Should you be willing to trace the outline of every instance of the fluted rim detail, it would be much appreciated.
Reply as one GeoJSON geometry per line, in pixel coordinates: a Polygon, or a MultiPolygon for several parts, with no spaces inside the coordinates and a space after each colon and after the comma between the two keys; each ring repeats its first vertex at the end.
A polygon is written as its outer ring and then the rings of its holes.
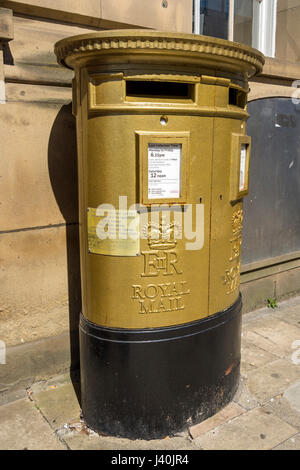
{"type": "Polygon", "coordinates": [[[135,51],[152,52],[159,51],[165,54],[176,52],[179,57],[191,55],[195,58],[199,57],[199,60],[204,57],[208,57],[212,58],[223,57],[239,62],[243,62],[249,65],[249,71],[254,68],[251,75],[261,72],[264,62],[264,57],[262,53],[250,47],[237,43],[210,37],[191,34],[167,33],[145,30],[113,30],[70,37],[57,42],[55,46],[55,53],[60,64],[73,69],[74,59],[85,54],[96,52],[101,53],[135,51]]]}

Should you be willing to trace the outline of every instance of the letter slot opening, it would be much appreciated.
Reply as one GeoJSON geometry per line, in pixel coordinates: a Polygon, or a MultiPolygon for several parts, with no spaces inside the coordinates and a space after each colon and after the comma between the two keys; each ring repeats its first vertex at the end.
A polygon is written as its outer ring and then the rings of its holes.
{"type": "Polygon", "coordinates": [[[247,103],[247,94],[243,91],[240,90],[236,88],[230,87],[229,90],[229,101],[228,99],[229,105],[236,106],[240,107],[240,108],[244,109],[247,103]]]}
{"type": "Polygon", "coordinates": [[[153,81],[126,80],[126,99],[128,100],[159,101],[173,101],[175,100],[194,101],[194,84],[179,82],[153,81]]]}

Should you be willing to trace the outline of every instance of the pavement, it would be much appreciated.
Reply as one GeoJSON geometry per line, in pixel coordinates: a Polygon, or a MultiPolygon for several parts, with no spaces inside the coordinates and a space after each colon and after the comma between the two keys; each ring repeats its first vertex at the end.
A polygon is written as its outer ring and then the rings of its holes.
{"type": "Polygon", "coordinates": [[[142,450],[270,450],[300,450],[300,296],[278,303],[276,308],[264,308],[243,315],[241,377],[239,388],[231,403],[214,416],[175,435],[158,440],[132,440],[100,435],[87,428],[81,415],[80,405],[77,398],[79,386],[76,382],[76,376],[71,378],[67,373],[33,385],[29,388],[17,391],[5,398],[0,407],[0,450],[142,450]]]}

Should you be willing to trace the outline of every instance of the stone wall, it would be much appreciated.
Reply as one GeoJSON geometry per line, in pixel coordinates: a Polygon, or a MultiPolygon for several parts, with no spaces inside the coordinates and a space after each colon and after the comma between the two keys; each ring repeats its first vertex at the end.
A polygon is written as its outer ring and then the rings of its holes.
{"type": "MultiPolygon", "coordinates": [[[[58,66],[53,51],[54,43],[64,37],[112,28],[151,28],[168,31],[192,32],[192,0],[141,0],[137,2],[133,0],[18,0],[12,1],[0,0],[0,244],[0,278],[1,294],[0,317],[0,340],[6,343],[6,366],[0,366],[0,391],[44,377],[78,364],[77,325],[81,305],[77,202],[77,172],[75,123],[71,106],[72,95],[71,86],[73,72],[58,66]]],[[[299,292],[300,266],[299,260],[289,259],[270,267],[253,266],[241,276],[246,311],[265,305],[266,297],[276,295],[276,285],[281,297],[299,292]]],[[[263,75],[251,83],[250,99],[259,99],[265,96],[292,96],[291,82],[300,77],[299,65],[268,59],[263,75]]]]}

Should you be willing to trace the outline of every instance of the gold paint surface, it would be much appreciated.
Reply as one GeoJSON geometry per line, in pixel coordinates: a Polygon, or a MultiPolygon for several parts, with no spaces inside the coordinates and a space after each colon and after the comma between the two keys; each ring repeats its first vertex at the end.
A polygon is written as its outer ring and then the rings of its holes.
{"type": "MultiPolygon", "coordinates": [[[[260,53],[246,46],[218,39],[194,35],[125,30],[121,31],[106,31],[64,39],[57,44],[55,49],[60,63],[74,69],[76,78],[73,83],[76,101],[73,105],[77,121],[80,239],[83,313],[87,319],[102,326],[118,328],[155,328],[182,324],[201,319],[227,308],[235,302],[239,294],[240,266],[242,241],[243,197],[247,191],[238,191],[241,143],[251,144],[245,133],[245,122],[248,116],[245,106],[245,97],[248,92],[248,78],[261,70],[264,59],[260,53]],[[154,200],[148,197],[148,143],[181,145],[180,197],[154,200]],[[127,206],[142,204],[139,213],[139,240],[99,239],[96,228],[103,218],[96,215],[96,208],[103,204],[110,204],[119,216],[119,196],[126,196],[127,206]],[[190,240],[186,232],[188,221],[184,218],[188,207],[204,221],[198,228],[199,240],[190,240]],[[130,93],[135,84],[128,86],[128,81],[140,82],[142,86],[137,93],[130,93]],[[178,216],[182,215],[181,236],[178,231],[178,216]]],[[[192,230],[197,230],[194,220],[192,230]]],[[[248,151],[246,170],[248,175],[248,151]]]]}
{"type": "Polygon", "coordinates": [[[113,211],[106,211],[104,215],[97,215],[97,210],[94,208],[88,208],[87,216],[88,240],[88,249],[90,253],[115,256],[136,256],[140,254],[140,238],[133,238],[136,232],[131,229],[131,224],[138,229],[139,223],[139,214],[133,215],[124,214],[124,211],[117,210],[113,211]],[[98,230],[107,235],[107,238],[100,238],[96,231],[98,230]]]}
{"type": "Polygon", "coordinates": [[[249,168],[251,145],[251,137],[244,135],[236,134],[232,133],[231,152],[231,167],[230,190],[230,199],[232,203],[242,198],[248,194],[249,186],[249,168]],[[244,186],[240,187],[241,178],[242,152],[242,146],[245,146],[245,151],[244,158],[245,156],[244,167],[243,175],[244,177],[243,185],[244,186]]]}
{"type": "Polygon", "coordinates": [[[145,61],[145,57],[140,57],[140,51],[151,56],[150,60],[153,64],[157,63],[156,58],[161,62],[161,55],[165,55],[165,64],[172,62],[176,64],[196,62],[203,66],[207,60],[213,69],[217,64],[219,69],[230,71],[237,73],[244,72],[250,77],[261,71],[264,63],[264,56],[258,51],[242,44],[211,37],[192,34],[185,34],[143,30],[114,30],[80,35],[63,39],[55,44],[55,51],[59,63],[71,68],[76,67],[76,62],[82,58],[88,64],[103,61],[109,63],[119,63],[117,59],[112,59],[112,55],[116,57],[118,53],[123,56],[123,64],[128,60],[128,56],[132,54],[136,63],[145,61]]]}

